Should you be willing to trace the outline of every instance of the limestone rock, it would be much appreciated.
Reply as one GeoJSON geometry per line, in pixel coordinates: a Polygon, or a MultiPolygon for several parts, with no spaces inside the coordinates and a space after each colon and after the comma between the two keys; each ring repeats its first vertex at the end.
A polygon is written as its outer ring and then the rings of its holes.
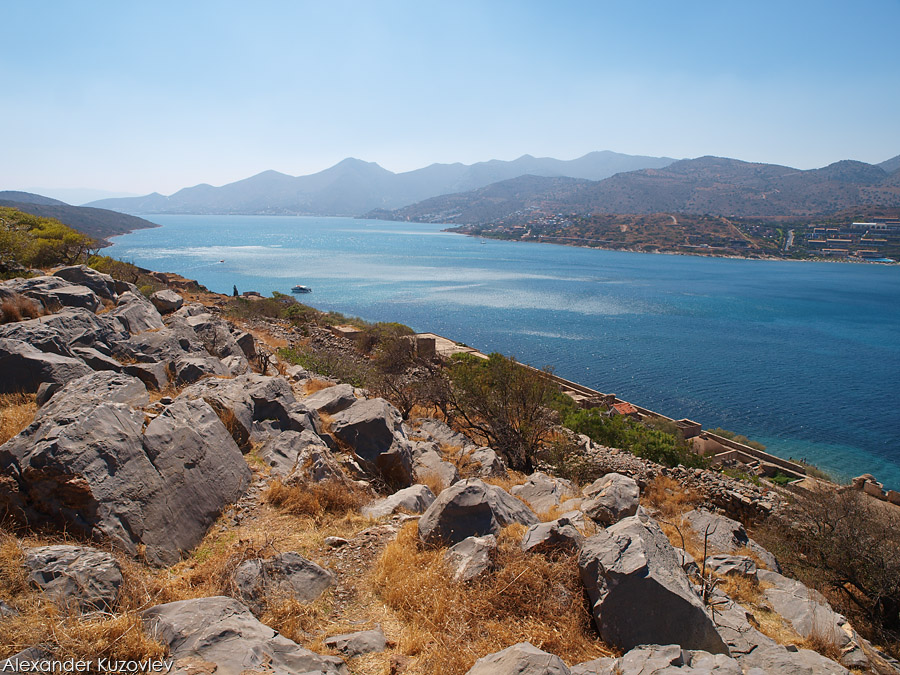
{"type": "Polygon", "coordinates": [[[76,265],[62,268],[54,272],[54,276],[59,277],[73,284],[87,287],[101,298],[115,302],[118,296],[114,279],[110,275],[100,272],[85,265],[76,265]]]}
{"type": "Polygon", "coordinates": [[[355,403],[357,400],[354,394],[354,388],[349,384],[339,384],[334,386],[325,388],[303,398],[302,402],[310,408],[323,413],[334,414],[345,410],[355,403]]]}
{"type": "Polygon", "coordinates": [[[544,513],[566,500],[577,496],[577,491],[571,483],[563,479],[552,477],[544,473],[536,472],[529,476],[526,484],[515,486],[509,491],[515,496],[525,500],[533,510],[539,513],[544,513]]]}
{"type": "Polygon", "coordinates": [[[159,313],[152,303],[141,294],[129,291],[120,295],[117,301],[116,309],[111,312],[112,316],[116,317],[131,334],[135,334],[164,328],[164,324],[159,313]]]}
{"type": "Polygon", "coordinates": [[[2,283],[3,287],[7,289],[37,300],[49,311],[53,312],[65,307],[79,307],[94,312],[100,307],[100,300],[96,293],[86,286],[76,284],[56,276],[38,276],[28,279],[14,279],[2,283]]]}
{"type": "Polygon", "coordinates": [[[414,478],[421,482],[430,476],[438,480],[443,489],[459,481],[459,473],[456,467],[449,462],[443,460],[439,452],[429,443],[416,443],[413,448],[413,470],[414,478]]]}
{"type": "Polygon", "coordinates": [[[471,536],[461,541],[448,549],[444,557],[445,562],[451,570],[455,581],[467,581],[488,570],[492,564],[491,555],[497,548],[497,541],[495,535],[487,535],[483,537],[471,536]]]}
{"type": "Polygon", "coordinates": [[[757,565],[752,559],[745,556],[736,556],[725,554],[717,554],[706,558],[706,568],[721,576],[725,576],[729,575],[740,576],[757,579],[757,565]]]}
{"type": "Polygon", "coordinates": [[[685,514],[684,519],[702,542],[705,532],[709,532],[708,543],[711,550],[717,552],[727,553],[736,551],[741,548],[746,547],[753,551],[769,569],[776,571],[780,569],[777,562],[772,554],[754,541],[749,538],[743,525],[736,520],[702,509],[691,511],[685,514]]]}
{"type": "Polygon", "coordinates": [[[374,629],[329,637],[325,641],[325,645],[341,653],[350,658],[364,654],[381,652],[386,649],[387,643],[385,636],[380,626],[374,629]]]}
{"type": "Polygon", "coordinates": [[[471,669],[467,671],[467,675],[570,675],[570,671],[561,658],[538,649],[526,641],[507,648],[499,652],[478,659],[471,669]]]}
{"type": "Polygon", "coordinates": [[[833,611],[826,599],[821,594],[798,581],[785,577],[778,573],[766,570],[759,570],[757,575],[760,580],[772,585],[764,591],[766,598],[776,612],[788,620],[795,630],[803,637],[809,637],[815,634],[843,648],[850,642],[852,633],[849,629],[846,618],[833,611]]]}
{"type": "Polygon", "coordinates": [[[696,650],[683,650],[679,645],[649,645],[632,649],[620,658],[605,657],[574,666],[571,671],[573,675],[649,675],[660,673],[676,675],[743,675],[738,661],[723,654],[712,654],[696,650]]]}
{"type": "Polygon", "coordinates": [[[0,508],[22,516],[33,526],[53,525],[86,537],[109,538],[133,554],[142,543],[149,561],[169,565],[198,543],[224,506],[235,501],[245,490],[250,473],[239,450],[212,409],[202,401],[175,401],[145,427],[144,413],[123,402],[144,385],[126,376],[105,372],[92,374],[92,378],[116,378],[118,385],[70,396],[61,391],[39,410],[33,424],[0,448],[0,473],[12,479],[11,491],[0,497],[0,508]]]}
{"type": "Polygon", "coordinates": [[[334,436],[350,446],[368,469],[384,478],[388,483],[398,486],[407,486],[413,483],[411,450],[402,430],[402,421],[399,411],[384,399],[377,398],[365,400],[358,400],[349,407],[333,416],[331,429],[334,436]]]}
{"type": "Polygon", "coordinates": [[[379,518],[394,513],[401,509],[411,513],[424,513],[436,498],[433,493],[426,485],[416,484],[398,491],[363,508],[362,514],[370,517],[379,518]]]}
{"type": "Polygon", "coordinates": [[[149,299],[160,314],[167,314],[175,311],[181,308],[184,302],[182,296],[175,292],[169,289],[165,289],[154,292],[149,299]]]}
{"type": "Polygon", "coordinates": [[[0,379],[0,393],[36,392],[41,384],[46,382],[59,385],[92,372],[90,367],[79,359],[40,351],[29,344],[16,339],[0,338],[0,371],[4,375],[0,379]]]}
{"type": "Polygon", "coordinates": [[[849,675],[849,671],[837,663],[811,650],[776,645],[759,647],[748,654],[740,658],[740,663],[746,672],[753,672],[749,669],[758,669],[764,674],[789,675],[849,675]]]}
{"type": "Polygon", "coordinates": [[[207,376],[227,376],[231,374],[219,358],[209,355],[198,355],[194,356],[185,356],[176,360],[173,367],[174,373],[174,381],[180,385],[186,385],[194,383],[207,376]]]}
{"type": "Polygon", "coordinates": [[[239,600],[251,607],[259,608],[266,595],[282,595],[294,598],[303,603],[310,603],[317,599],[333,582],[333,575],[325,569],[294,552],[286,552],[267,559],[256,559],[245,561],[235,570],[234,583],[239,600]]]}
{"type": "Polygon", "coordinates": [[[272,476],[292,476],[292,480],[299,480],[317,482],[328,479],[341,479],[344,475],[338,463],[332,455],[329,449],[318,435],[308,430],[300,432],[289,430],[274,434],[270,434],[265,442],[260,446],[258,451],[263,460],[270,466],[272,476]]]}
{"type": "Polygon", "coordinates": [[[297,673],[320,673],[324,675],[349,675],[344,662],[337,657],[323,656],[305,649],[255,619],[249,609],[234,599],[220,596],[175,602],[156,606],[142,612],[144,624],[149,633],[168,646],[171,658],[180,659],[195,657],[215,664],[215,675],[240,675],[246,671],[263,671],[272,675],[293,675],[297,673]]]}
{"type": "Polygon", "coordinates": [[[66,545],[56,545],[26,549],[25,565],[30,571],[29,580],[40,588],[45,594],[64,607],[74,605],[83,611],[100,610],[110,610],[114,608],[123,579],[120,566],[112,555],[92,548],[66,545]]]}
{"type": "Polygon", "coordinates": [[[608,473],[585,488],[583,492],[588,499],[581,504],[581,510],[590,518],[601,525],[608,526],[635,514],[639,505],[640,491],[635,479],[616,473],[608,473]]]}
{"type": "Polygon", "coordinates": [[[478,467],[477,474],[482,477],[501,476],[506,475],[507,471],[506,465],[493,449],[486,447],[478,447],[465,454],[467,460],[473,463],[478,467]]]}
{"type": "Polygon", "coordinates": [[[663,642],[715,653],[728,653],[728,649],[680,566],[673,549],[655,521],[644,516],[631,516],[585,540],[578,561],[582,579],[591,601],[594,621],[604,641],[628,650],[638,645],[663,642]]]}
{"type": "Polygon", "coordinates": [[[521,542],[521,547],[523,551],[547,553],[555,551],[566,551],[570,552],[580,550],[585,538],[567,518],[562,517],[551,522],[539,523],[530,527],[525,533],[521,542]]]}
{"type": "Polygon", "coordinates": [[[127,335],[120,323],[106,314],[100,316],[84,308],[66,308],[54,314],[0,326],[0,338],[9,338],[25,342],[41,351],[53,353],[63,356],[73,356],[71,350],[72,346],[91,347],[107,355],[111,354],[109,346],[117,341],[126,339],[127,335]]]}
{"type": "MultiPolygon", "coordinates": [[[[246,446],[254,433],[254,422],[271,422],[266,428],[268,433],[278,433],[282,431],[318,431],[318,415],[296,400],[288,382],[282,378],[249,373],[230,379],[207,378],[189,387],[182,392],[181,396],[190,399],[201,398],[211,405],[222,417],[227,417],[235,440],[241,446],[246,446]]],[[[261,434],[258,440],[265,440],[265,434],[261,434]]]]}
{"type": "Polygon", "coordinates": [[[468,537],[499,533],[502,528],[514,522],[529,526],[539,523],[537,516],[520,501],[499,487],[487,484],[479,479],[467,479],[445,489],[423,515],[418,524],[419,536],[423,542],[434,545],[457,543],[468,537]]]}

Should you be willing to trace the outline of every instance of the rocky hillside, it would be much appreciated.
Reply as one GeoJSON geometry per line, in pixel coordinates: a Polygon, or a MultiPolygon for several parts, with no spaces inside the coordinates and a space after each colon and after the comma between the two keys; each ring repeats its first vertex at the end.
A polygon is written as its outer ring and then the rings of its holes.
{"type": "Polygon", "coordinates": [[[14,191],[0,191],[0,207],[7,207],[44,218],[53,218],[80,232],[102,242],[110,237],[136,230],[157,227],[157,225],[141,218],[100,208],[73,206],[57,200],[30,193],[14,191]]]}
{"type": "Polygon", "coordinates": [[[85,659],[140,660],[177,673],[574,673],[804,673],[891,672],[893,666],[815,591],[784,575],[776,557],[752,539],[737,517],[758,522],[783,508],[784,493],[702,469],[667,468],[579,437],[582,458],[599,477],[584,484],[560,478],[545,466],[528,476],[509,471],[502,455],[421,409],[404,418],[389,401],[274,358],[271,348],[321,339],[353,360],[352,346],[313,325],[300,335],[290,324],[256,319],[239,326],[219,316],[225,298],[162,289],[146,299],[135,286],[79,265],[49,275],[0,283],[0,302],[32,303],[34,318],[0,324],[1,439],[0,466],[0,657],[32,661],[53,657],[85,659]]]}
{"type": "Polygon", "coordinates": [[[554,214],[630,214],[677,213],[759,219],[774,219],[820,217],[855,208],[892,208],[900,206],[896,172],[890,173],[880,166],[846,160],[819,169],[809,170],[716,157],[702,157],[675,162],[667,166],[620,173],[603,180],[562,183],[557,179],[528,176],[464,193],[442,196],[387,213],[377,212],[369,215],[385,219],[466,224],[484,224],[519,213],[536,212],[554,214]]]}

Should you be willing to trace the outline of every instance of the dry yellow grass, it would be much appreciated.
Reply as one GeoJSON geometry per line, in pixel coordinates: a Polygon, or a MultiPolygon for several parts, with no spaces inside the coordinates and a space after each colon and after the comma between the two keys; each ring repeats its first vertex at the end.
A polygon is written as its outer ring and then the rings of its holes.
{"type": "Polygon", "coordinates": [[[13,393],[11,394],[0,394],[0,445],[18,434],[32,422],[37,411],[34,394],[13,393]]]}
{"type": "Polygon", "coordinates": [[[303,388],[305,395],[310,395],[322,390],[335,386],[335,383],[316,378],[312,378],[303,383],[303,388]]]}
{"type": "Polygon", "coordinates": [[[435,496],[439,495],[444,489],[443,483],[439,475],[434,472],[425,472],[417,474],[416,482],[427,486],[435,496]]]}
{"type": "Polygon", "coordinates": [[[492,476],[484,478],[484,481],[489,484],[503,488],[505,491],[510,492],[511,488],[526,483],[529,478],[524,474],[510,469],[505,476],[492,476]]]}
{"type": "Polygon", "coordinates": [[[695,508],[703,500],[698,494],[686,489],[676,481],[666,476],[659,475],[649,483],[642,494],[641,501],[644,506],[659,512],[664,519],[669,520],[678,517],[695,508]]]}
{"type": "Polygon", "coordinates": [[[307,484],[287,485],[277,478],[270,483],[264,497],[267,502],[293,515],[310,516],[318,521],[327,515],[342,515],[359,510],[371,497],[366,491],[349,481],[333,480],[307,484]]]}
{"type": "Polygon", "coordinates": [[[614,653],[594,633],[584,599],[577,568],[572,558],[552,560],[523,553],[518,546],[522,530],[521,526],[509,528],[500,535],[495,570],[467,583],[454,582],[443,561],[444,549],[423,550],[418,546],[416,523],[408,523],[400,532],[397,539],[386,546],[373,575],[373,584],[382,601],[396,613],[403,625],[399,646],[402,653],[414,658],[407,673],[430,673],[449,675],[466,672],[478,658],[524,640],[559,656],[571,664],[614,653]]]}
{"type": "MultiPolygon", "coordinates": [[[[120,613],[113,616],[97,613],[82,616],[65,610],[44,598],[29,582],[24,565],[24,553],[20,542],[10,535],[0,534],[0,598],[18,611],[17,615],[0,619],[0,659],[6,658],[30,646],[45,645],[57,659],[106,657],[125,660],[163,657],[166,652],[164,647],[144,633],[136,607],[126,608],[120,606],[120,613]]],[[[32,540],[29,545],[49,543],[42,540],[32,540]]],[[[123,597],[123,604],[133,604],[123,597]]]]}

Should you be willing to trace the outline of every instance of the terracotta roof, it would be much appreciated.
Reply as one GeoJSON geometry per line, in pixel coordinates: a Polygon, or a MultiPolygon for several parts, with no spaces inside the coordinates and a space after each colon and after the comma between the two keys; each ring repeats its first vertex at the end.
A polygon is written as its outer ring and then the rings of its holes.
{"type": "Polygon", "coordinates": [[[638,413],[637,408],[633,405],[627,402],[621,402],[623,403],[612,404],[614,409],[621,414],[625,415],[638,413]]]}

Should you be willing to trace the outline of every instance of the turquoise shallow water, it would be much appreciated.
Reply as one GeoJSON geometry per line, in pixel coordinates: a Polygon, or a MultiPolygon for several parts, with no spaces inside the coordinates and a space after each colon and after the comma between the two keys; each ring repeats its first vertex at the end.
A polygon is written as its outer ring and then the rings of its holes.
{"type": "Polygon", "coordinates": [[[558,374],[677,418],[690,417],[709,427],[722,426],[761,441],[775,454],[807,459],[842,479],[868,471],[890,487],[900,489],[900,410],[894,388],[900,369],[900,267],[738,260],[640,254],[477,239],[440,232],[441,226],[334,218],[230,216],[154,216],[163,227],[117,237],[107,253],[152,269],[178,272],[216,291],[248,290],[289,292],[299,282],[315,289],[299,299],[317,307],[376,320],[401,321],[420,331],[435,331],[486,351],[500,351],[537,366],[551,365],[558,374]]]}

